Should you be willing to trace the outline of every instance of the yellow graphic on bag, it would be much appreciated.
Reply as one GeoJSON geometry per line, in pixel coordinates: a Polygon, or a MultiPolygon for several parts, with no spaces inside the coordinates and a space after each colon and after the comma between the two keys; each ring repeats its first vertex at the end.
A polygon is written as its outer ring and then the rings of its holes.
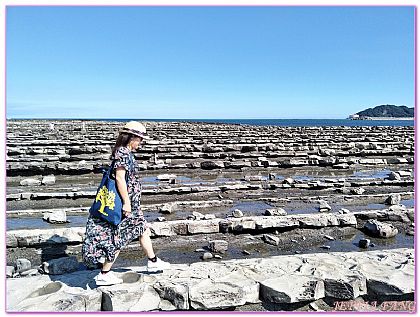
{"type": "Polygon", "coordinates": [[[115,206],[115,201],[116,193],[107,189],[104,185],[99,191],[96,197],[96,202],[99,201],[101,202],[101,206],[99,210],[99,212],[106,216],[108,216],[108,214],[103,210],[106,206],[113,210],[115,206]]]}

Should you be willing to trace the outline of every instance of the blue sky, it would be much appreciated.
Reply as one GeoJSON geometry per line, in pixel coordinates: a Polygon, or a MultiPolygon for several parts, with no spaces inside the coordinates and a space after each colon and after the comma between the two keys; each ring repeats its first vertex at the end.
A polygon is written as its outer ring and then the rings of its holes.
{"type": "Polygon", "coordinates": [[[8,6],[6,16],[6,84],[7,101],[6,114],[8,118],[267,118],[346,118],[349,114],[382,104],[414,106],[414,7],[141,7],[96,7],[8,6]]]}

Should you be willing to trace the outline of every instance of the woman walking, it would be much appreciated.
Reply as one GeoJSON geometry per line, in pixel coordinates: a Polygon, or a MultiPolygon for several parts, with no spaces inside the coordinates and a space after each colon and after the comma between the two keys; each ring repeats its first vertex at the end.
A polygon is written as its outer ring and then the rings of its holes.
{"type": "Polygon", "coordinates": [[[170,267],[170,264],[156,257],[152,245],[150,237],[150,230],[146,221],[140,209],[141,187],[141,181],[138,175],[137,163],[134,158],[133,152],[137,150],[141,144],[142,140],[146,138],[146,129],[141,123],[134,121],[130,121],[124,126],[120,132],[115,145],[112,151],[112,158],[114,162],[114,174],[118,191],[121,196],[123,204],[123,217],[121,222],[117,227],[104,220],[90,216],[87,221],[85,239],[82,246],[82,254],[84,262],[89,266],[95,266],[102,263],[102,271],[94,278],[98,286],[118,284],[123,282],[121,278],[116,277],[110,270],[118,255],[121,248],[127,245],[132,241],[139,238],[140,244],[148,258],[147,265],[147,271],[152,272],[161,271],[170,267]]]}

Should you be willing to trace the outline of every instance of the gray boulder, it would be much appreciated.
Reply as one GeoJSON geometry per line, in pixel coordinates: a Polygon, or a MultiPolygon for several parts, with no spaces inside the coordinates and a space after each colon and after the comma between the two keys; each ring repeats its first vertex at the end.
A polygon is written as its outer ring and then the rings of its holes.
{"type": "Polygon", "coordinates": [[[161,208],[160,206],[159,212],[163,213],[168,214],[172,213],[175,205],[176,204],[172,202],[170,203],[165,203],[161,208]]]}
{"type": "Polygon", "coordinates": [[[272,235],[266,234],[263,235],[263,239],[266,243],[276,246],[280,245],[279,244],[280,240],[279,238],[272,235]]]}
{"type": "Polygon", "coordinates": [[[23,186],[37,186],[41,185],[41,180],[39,180],[31,178],[26,178],[28,179],[24,179],[20,181],[20,185],[23,186]]]}
{"type": "Polygon", "coordinates": [[[204,260],[208,260],[213,258],[213,257],[212,253],[208,252],[206,252],[200,257],[204,260]]]}
{"type": "Polygon", "coordinates": [[[400,204],[401,200],[401,195],[396,193],[391,194],[386,200],[385,203],[389,205],[396,205],[400,204]]]}
{"type": "Polygon", "coordinates": [[[235,209],[234,211],[233,209],[232,216],[236,218],[240,218],[243,217],[243,212],[241,210],[237,209],[235,209]]]}
{"type": "Polygon", "coordinates": [[[369,220],[364,224],[364,229],[371,235],[375,237],[386,238],[390,238],[396,236],[398,233],[398,229],[393,226],[393,225],[385,223],[380,222],[376,220],[369,220]]]}
{"type": "Polygon", "coordinates": [[[290,185],[294,183],[295,182],[293,178],[285,178],[282,183],[284,184],[288,184],[290,185]]]}
{"type": "Polygon", "coordinates": [[[360,248],[368,248],[370,244],[370,240],[368,239],[360,239],[358,244],[360,248]]]}
{"type": "Polygon", "coordinates": [[[172,304],[179,310],[189,310],[188,291],[188,286],[183,284],[178,283],[174,283],[170,281],[166,280],[161,280],[163,281],[159,281],[153,285],[154,288],[162,299],[166,299],[172,304]]]}
{"type": "Polygon", "coordinates": [[[287,212],[282,208],[270,208],[265,210],[265,215],[268,216],[283,216],[287,215],[287,212]]]}
{"type": "Polygon", "coordinates": [[[209,249],[213,252],[221,253],[225,253],[228,249],[228,242],[223,240],[211,240],[213,241],[209,241],[209,249]]]}
{"type": "Polygon", "coordinates": [[[55,275],[59,275],[67,273],[69,273],[77,271],[79,267],[79,263],[76,257],[74,256],[70,256],[72,257],[64,257],[47,261],[42,263],[41,267],[44,272],[48,274],[55,275]]]}
{"type": "Polygon", "coordinates": [[[56,179],[54,175],[47,175],[49,176],[44,176],[41,182],[42,185],[54,185],[56,181],[56,179]]]}
{"type": "Polygon", "coordinates": [[[326,212],[331,211],[332,208],[330,206],[325,200],[320,200],[319,203],[319,212],[326,212]]]}
{"type": "Polygon", "coordinates": [[[407,223],[411,223],[411,220],[408,215],[410,213],[409,212],[405,206],[401,205],[393,205],[388,208],[389,212],[387,216],[388,216],[388,220],[393,221],[395,221],[407,223]]]}
{"type": "Polygon", "coordinates": [[[394,172],[390,172],[387,177],[386,179],[391,180],[401,180],[401,178],[400,174],[394,172]]]}
{"type": "Polygon", "coordinates": [[[43,220],[53,224],[56,224],[67,223],[66,211],[63,209],[57,209],[52,212],[48,212],[43,214],[43,220]]]}
{"type": "Polygon", "coordinates": [[[31,262],[27,259],[23,258],[18,258],[15,263],[16,272],[20,273],[21,272],[29,270],[32,266],[31,262]]]}

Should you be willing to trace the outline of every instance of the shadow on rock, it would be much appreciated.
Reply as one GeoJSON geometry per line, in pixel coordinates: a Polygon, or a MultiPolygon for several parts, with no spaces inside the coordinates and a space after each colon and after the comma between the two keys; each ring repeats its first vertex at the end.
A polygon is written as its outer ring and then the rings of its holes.
{"type": "Polygon", "coordinates": [[[41,247],[41,264],[40,269],[44,274],[48,275],[52,282],[60,282],[70,287],[74,287],[83,288],[84,290],[96,288],[96,285],[93,278],[98,272],[94,270],[99,268],[89,268],[84,264],[79,262],[76,256],[71,256],[66,252],[69,244],[68,238],[55,235],[47,239],[47,243],[41,247]]]}
{"type": "Polygon", "coordinates": [[[275,303],[267,301],[262,301],[262,306],[268,311],[295,311],[309,304],[311,302],[309,301],[300,302],[294,303],[275,303]]]}

